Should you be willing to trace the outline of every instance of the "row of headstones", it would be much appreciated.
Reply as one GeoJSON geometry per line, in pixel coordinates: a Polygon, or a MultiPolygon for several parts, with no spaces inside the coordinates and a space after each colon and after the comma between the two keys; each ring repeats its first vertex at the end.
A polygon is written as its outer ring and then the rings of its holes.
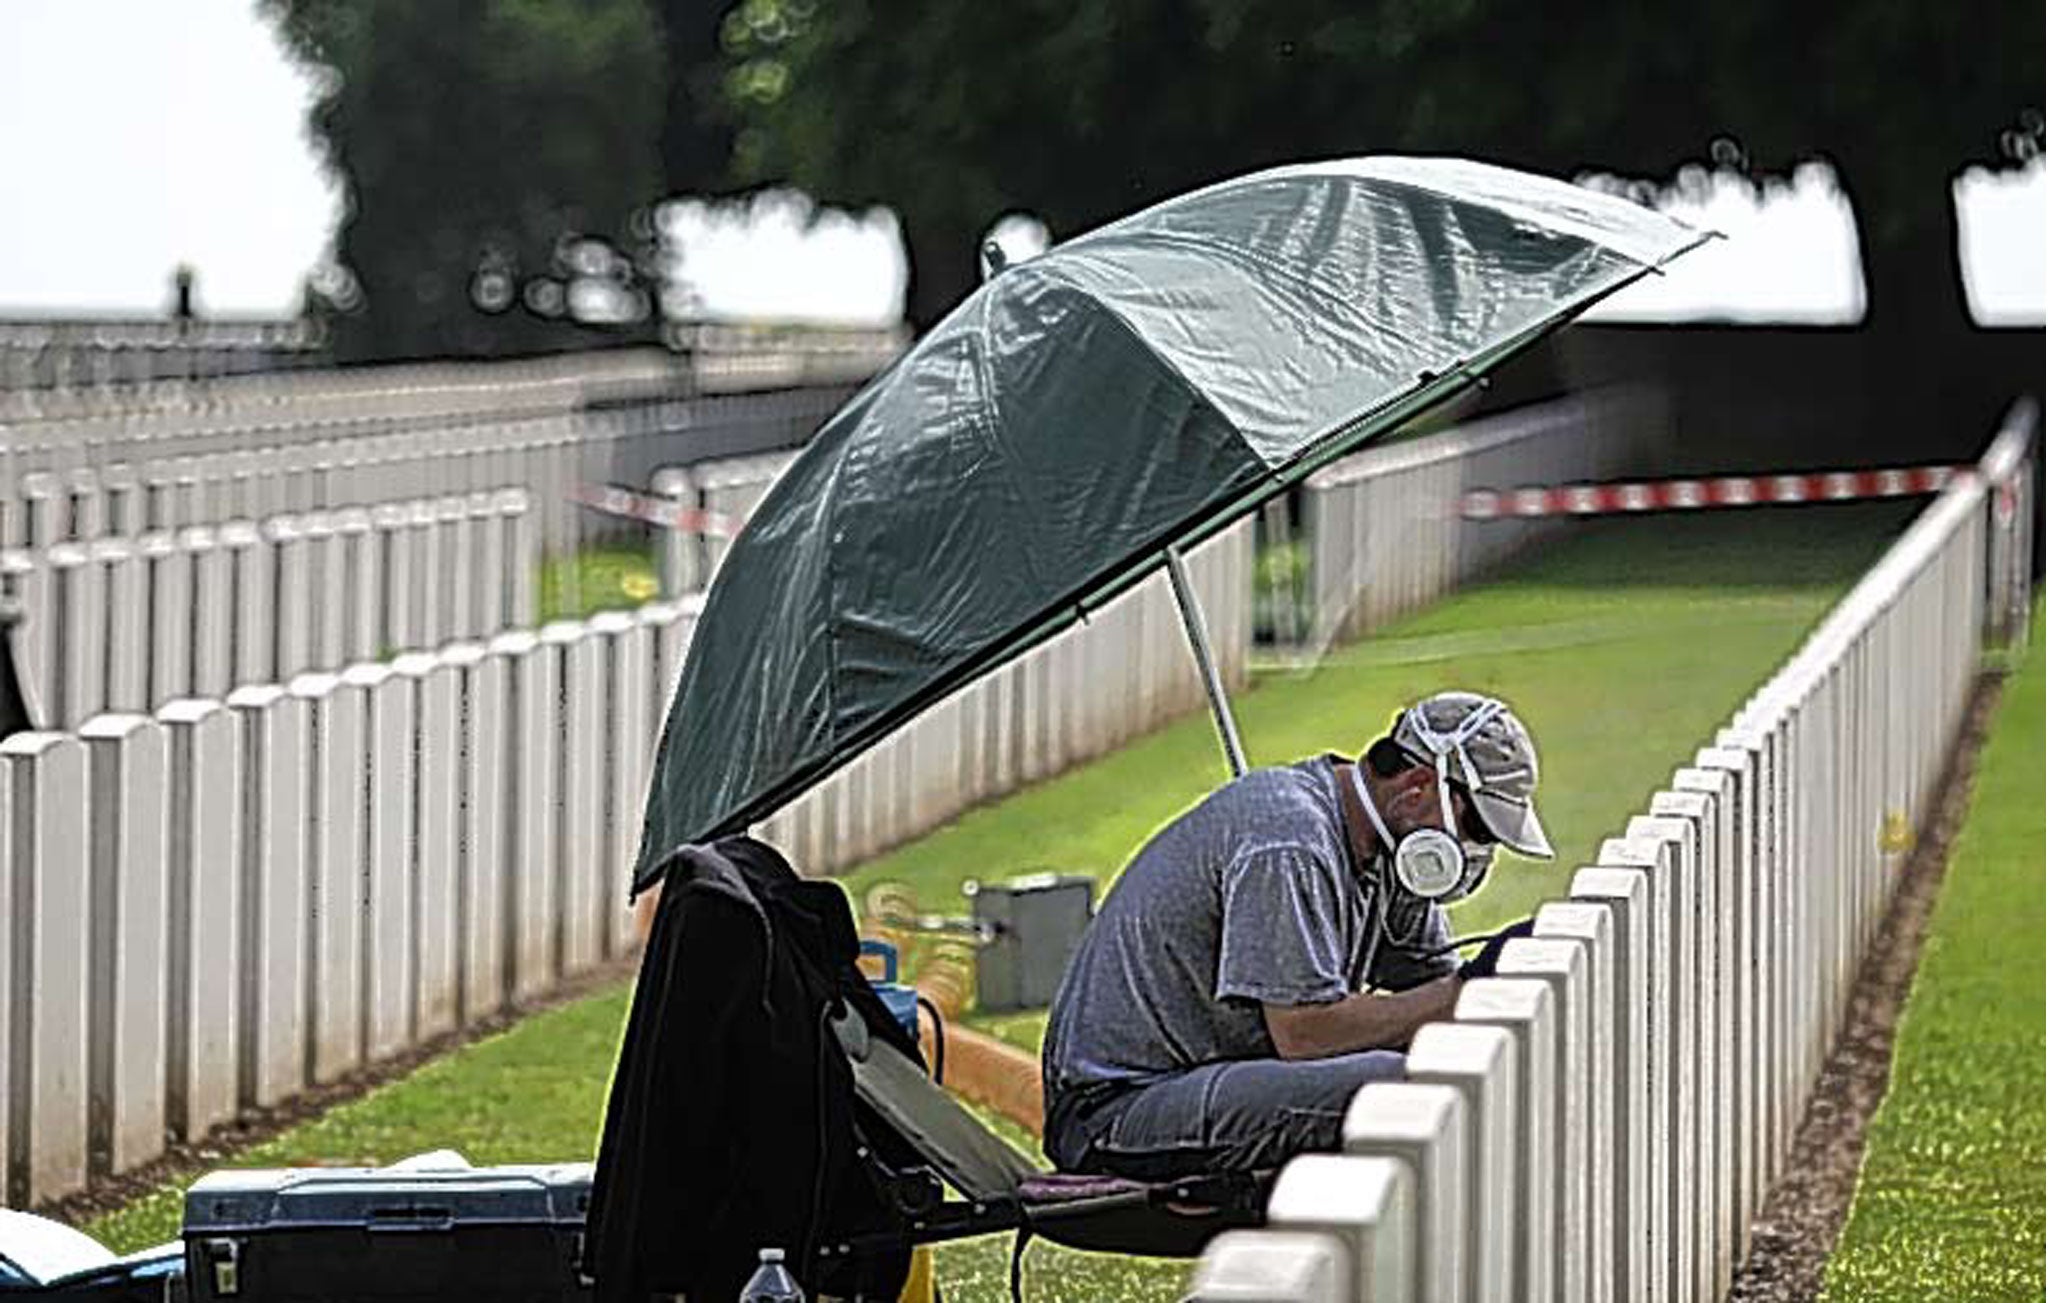
{"type": "Polygon", "coordinates": [[[1202,1303],[1548,1299],[1563,1303],[1691,1303],[1724,1296],[1841,1022],[1856,970],[1881,921],[1904,849],[1886,830],[1919,826],[1975,675],[1984,584],[1984,493],[1966,487],[1926,513],[1733,721],[1572,881],[1569,899],[1540,908],[1533,937],[1504,947],[1496,977],[1467,984],[1449,1024],[1425,1026],[1411,1045],[1405,1082],[1367,1085],[1349,1106],[1343,1154],[1297,1156],[1276,1178],[1265,1230],[1221,1236],[1206,1251],[1189,1297],[1202,1303]]]}
{"type": "Polygon", "coordinates": [[[839,385],[859,385],[886,368],[902,350],[904,339],[893,332],[876,332],[866,338],[789,351],[768,350],[699,354],[692,359],[693,386],[701,393],[732,393],[839,385]]]}
{"type": "Polygon", "coordinates": [[[292,513],[360,507],[523,485],[561,473],[548,463],[562,460],[574,446],[569,421],[557,418],[548,423],[528,422],[516,430],[463,429],[377,436],[345,442],[251,448],[241,451],[26,472],[7,484],[0,505],[0,544],[44,548],[62,542],[89,542],[108,537],[136,537],[149,532],[292,513]]]}
{"type": "MultiPolygon", "coordinates": [[[[502,415],[570,410],[592,404],[645,401],[669,393],[731,393],[859,383],[888,365],[906,342],[900,330],[865,330],[766,335],[727,331],[676,340],[684,355],[652,349],[605,350],[496,361],[406,363],[368,367],[305,366],[233,376],[142,376],[108,387],[7,390],[0,386],[0,421],[46,426],[59,433],[145,417],[172,432],[206,431],[253,416],[315,418],[335,412],[414,418],[438,414],[486,411],[502,415]]],[[[6,329],[0,327],[0,353],[7,349],[6,329]]]]}
{"type": "MultiPolygon", "coordinates": [[[[763,822],[761,836],[783,848],[801,871],[815,875],[848,868],[935,827],[972,807],[1114,749],[1203,705],[1205,698],[1166,578],[1159,574],[1115,599],[1064,632],[972,682],[763,822]]],[[[1220,673],[1228,684],[1242,685],[1249,673],[1252,534],[1247,520],[1191,551],[1186,559],[1191,585],[1204,612],[1220,673]]],[[[1044,868],[1027,846],[1012,864],[982,866],[986,877],[1044,868]]]]}
{"type": "Polygon", "coordinates": [[[306,366],[317,356],[308,348],[285,340],[242,346],[209,347],[203,344],[107,345],[85,340],[59,339],[32,345],[0,340],[0,391],[21,388],[65,388],[138,384],[158,380],[226,377],[306,366]]]}
{"type": "Polygon", "coordinates": [[[1367,632],[1435,600],[1530,544],[1563,528],[1559,520],[1466,521],[1460,511],[1465,492],[1477,488],[1606,478],[1641,469],[1662,441],[1668,423],[1662,402],[1639,389],[1616,388],[1520,408],[1417,441],[1369,449],[1318,472],[1304,486],[1318,646],[1367,632]]]}
{"type": "Polygon", "coordinates": [[[65,1196],[95,1176],[128,1171],[252,1107],[260,1109],[545,994],[634,944],[625,888],[657,726],[696,615],[673,603],[373,663],[233,691],[225,701],[175,700],[154,714],[103,714],[75,733],[18,733],[0,744],[0,1166],[11,1206],[65,1196]]]}
{"type": "MultiPolygon", "coordinates": [[[[75,733],[27,732],[0,742],[0,1168],[11,1204],[62,1197],[96,1174],[122,1173],[250,1108],[263,1108],[544,993],[634,944],[623,896],[655,744],[700,604],[691,600],[602,615],[269,685],[237,687],[224,701],[174,700],[152,714],[101,714],[75,733]]],[[[1167,626],[1170,598],[1148,583],[1003,673],[979,680],[760,826],[811,874],[845,866],[1059,766],[1108,748],[1200,698],[1190,662],[1167,626]],[[919,759],[914,792],[901,760],[919,759]]],[[[1227,676],[1242,681],[1248,648],[1249,528],[1239,527],[1189,556],[1227,676]]]]}
{"type": "Polygon", "coordinates": [[[66,442],[34,441],[12,431],[0,463],[0,546],[35,547],[290,512],[337,509],[516,485],[533,492],[542,544],[552,552],[574,544],[588,531],[571,492],[586,483],[645,484],[657,466],[734,446],[787,446],[802,441],[846,396],[840,387],[648,402],[632,409],[546,414],[461,413],[427,418],[353,417],[296,422],[195,435],[153,437],[143,428],[97,437],[81,434],[66,442]]]}
{"type": "Polygon", "coordinates": [[[487,361],[398,363],[373,366],[319,367],[210,379],[174,378],[123,387],[0,393],[0,416],[34,438],[59,443],[83,436],[103,439],[129,430],[150,439],[181,439],[217,433],[244,434],[251,430],[347,416],[409,419],[470,413],[535,414],[572,411],[596,394],[612,398],[661,391],[678,380],[679,360],[654,350],[601,350],[586,353],[487,361]]]}
{"type": "Polygon", "coordinates": [[[506,489],[353,510],[280,515],[267,519],[54,545],[46,550],[0,550],[0,584],[25,617],[13,637],[32,717],[45,728],[73,728],[103,711],[146,711],[179,697],[220,698],[235,686],[284,681],[305,670],[328,670],[456,640],[481,638],[533,624],[538,552],[527,492],[506,489]]]}
{"type": "MultiPolygon", "coordinates": [[[[72,526],[103,535],[94,541],[0,553],[0,572],[30,619],[19,641],[39,720],[67,728],[102,710],[145,710],[177,696],[220,696],[232,685],[280,680],[305,669],[331,669],[352,661],[531,624],[540,532],[531,519],[531,496],[517,489],[272,517],[126,535],[145,505],[129,485],[78,471],[68,497],[56,494],[57,476],[30,475],[30,535],[64,535],[55,514],[67,511],[72,526]],[[310,584],[294,582],[301,550],[310,584]]],[[[779,453],[717,460],[655,472],[655,486],[673,500],[705,509],[736,525],[744,520],[795,454],[779,453]]],[[[669,529],[659,549],[667,597],[706,588],[731,538],[669,529]]],[[[213,504],[221,510],[252,499],[228,496],[213,504]]]]}

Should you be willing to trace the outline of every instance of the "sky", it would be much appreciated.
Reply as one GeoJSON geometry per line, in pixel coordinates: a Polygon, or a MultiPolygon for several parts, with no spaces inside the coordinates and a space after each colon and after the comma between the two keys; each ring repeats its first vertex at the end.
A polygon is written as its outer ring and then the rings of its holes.
{"type": "MultiPolygon", "coordinates": [[[[200,311],[230,315],[287,315],[330,241],[342,198],[310,147],[304,125],[310,87],[248,0],[0,0],[0,317],[153,314],[165,309],[173,267],[185,261],[197,268],[200,311]]],[[[1730,179],[1665,203],[1667,210],[1728,237],[1600,305],[1591,316],[1611,320],[1855,321],[1862,305],[1853,220],[1827,168],[1800,171],[1783,193],[1761,204],[1730,179]]],[[[708,316],[890,322],[900,310],[905,271],[894,219],[887,211],[815,213],[807,198],[785,193],[737,213],[686,201],[667,206],[664,221],[682,249],[679,272],[708,316]]],[[[2048,307],[2048,173],[2038,159],[2024,174],[1968,176],[1957,186],[1967,287],[1978,319],[1993,324],[2040,324],[2048,307]]],[[[1043,233],[1021,224],[998,233],[1015,259],[1043,246],[1043,233]]]]}

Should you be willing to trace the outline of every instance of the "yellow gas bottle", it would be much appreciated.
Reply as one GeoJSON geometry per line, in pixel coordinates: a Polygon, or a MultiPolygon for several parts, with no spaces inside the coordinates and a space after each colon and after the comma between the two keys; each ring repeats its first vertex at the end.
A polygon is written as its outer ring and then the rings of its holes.
{"type": "Polygon", "coordinates": [[[899,1303],[934,1303],[935,1295],[933,1251],[930,1245],[913,1248],[909,1274],[899,1297],[899,1303]]]}

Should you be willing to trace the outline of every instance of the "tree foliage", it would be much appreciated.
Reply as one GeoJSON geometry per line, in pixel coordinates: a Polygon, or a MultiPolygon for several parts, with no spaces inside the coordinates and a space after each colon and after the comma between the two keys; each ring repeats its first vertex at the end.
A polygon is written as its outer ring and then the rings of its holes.
{"type": "Polygon", "coordinates": [[[725,72],[720,33],[732,0],[653,0],[653,9],[660,28],[666,76],[661,135],[661,163],[665,195],[719,195],[734,184],[729,164],[733,145],[733,115],[722,91],[725,72]]]}
{"type": "Polygon", "coordinates": [[[1202,182],[1282,161],[1363,152],[1459,153],[1566,176],[1596,171],[1663,184],[1689,165],[1727,167],[1765,186],[1811,158],[1832,161],[1858,214],[1873,318],[1950,327],[1963,320],[1949,187],[1966,166],[2011,167],[2041,151],[2041,8],[2015,0],[1971,0],[1945,5],[1886,0],[1786,5],[1762,1],[1528,4],[1522,0],[1114,0],[933,6],[906,0],[739,0],[723,22],[725,96],[738,125],[732,162],[739,181],[794,183],[829,203],[887,203],[901,215],[912,260],[911,316],[928,323],[975,283],[975,239],[1006,211],[1030,210],[1061,237],[1202,182]]]}
{"type": "Polygon", "coordinates": [[[590,343],[649,318],[655,238],[647,207],[659,194],[664,65],[656,22],[640,0],[260,0],[296,59],[317,72],[311,133],[347,195],[333,262],[308,287],[313,307],[334,316],[336,351],[344,358],[516,353],[590,343]]]}
{"type": "Polygon", "coordinates": [[[1963,322],[1950,185],[1967,166],[2012,167],[2041,151],[2041,9],[2012,0],[1845,0],[1530,4],[1513,0],[1035,0],[950,5],[876,0],[258,0],[298,60],[319,74],[311,131],[348,196],[334,257],[308,295],[336,319],[337,348],[348,357],[514,352],[591,342],[590,316],[650,316],[658,246],[649,206],[660,194],[728,194],[786,182],[830,204],[894,208],[911,252],[910,316],[927,325],[976,282],[978,239],[1007,212],[1034,213],[1060,238],[1205,181],[1288,160],[1365,152],[1461,153],[1560,175],[1603,173],[1659,186],[1701,165],[1731,169],[1766,187],[1812,158],[1832,162],[1858,213],[1872,319],[1922,332],[1963,322]]]}

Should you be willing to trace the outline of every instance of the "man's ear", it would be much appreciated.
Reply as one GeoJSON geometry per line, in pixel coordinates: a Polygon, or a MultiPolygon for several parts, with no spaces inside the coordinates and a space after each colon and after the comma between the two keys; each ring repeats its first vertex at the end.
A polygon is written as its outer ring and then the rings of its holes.
{"type": "Polygon", "coordinates": [[[1417,764],[1403,770],[1391,779],[1395,799],[1404,799],[1414,793],[1433,788],[1435,773],[1431,767],[1417,764]]]}
{"type": "Polygon", "coordinates": [[[1430,766],[1415,764],[1397,774],[1393,780],[1398,792],[1404,793],[1433,786],[1436,772],[1430,766]]]}

